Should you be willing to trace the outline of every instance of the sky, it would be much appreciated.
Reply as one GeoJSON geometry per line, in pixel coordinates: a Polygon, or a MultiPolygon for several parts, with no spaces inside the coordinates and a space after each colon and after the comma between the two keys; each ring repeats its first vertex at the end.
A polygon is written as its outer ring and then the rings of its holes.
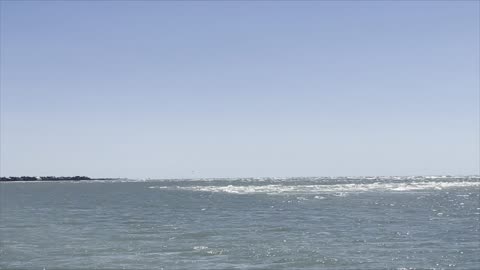
{"type": "Polygon", "coordinates": [[[480,28],[480,1],[358,1],[285,1],[281,2],[203,1],[198,2],[106,1],[1,1],[0,6],[0,172],[2,176],[39,175],[85,175],[93,177],[164,178],[333,176],[374,175],[459,175],[480,174],[480,28]]]}

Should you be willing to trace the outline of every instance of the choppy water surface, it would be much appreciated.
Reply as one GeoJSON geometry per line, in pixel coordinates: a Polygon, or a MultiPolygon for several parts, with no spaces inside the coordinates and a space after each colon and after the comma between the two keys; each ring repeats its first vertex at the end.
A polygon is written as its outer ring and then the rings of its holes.
{"type": "Polygon", "coordinates": [[[475,177],[465,178],[365,178],[231,179],[133,181],[119,182],[89,182],[0,183],[0,269],[234,269],[480,269],[480,200],[480,179],[475,177]]]}

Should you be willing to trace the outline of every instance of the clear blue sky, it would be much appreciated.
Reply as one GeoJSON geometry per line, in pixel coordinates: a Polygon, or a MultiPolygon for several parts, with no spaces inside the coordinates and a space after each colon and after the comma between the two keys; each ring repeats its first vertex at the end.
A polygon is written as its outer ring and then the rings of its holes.
{"type": "Polygon", "coordinates": [[[276,176],[352,175],[479,174],[479,47],[479,1],[336,2],[109,2],[78,1],[69,2],[1,1],[1,175],[86,175],[100,177],[150,177],[154,178],[276,176]]]}

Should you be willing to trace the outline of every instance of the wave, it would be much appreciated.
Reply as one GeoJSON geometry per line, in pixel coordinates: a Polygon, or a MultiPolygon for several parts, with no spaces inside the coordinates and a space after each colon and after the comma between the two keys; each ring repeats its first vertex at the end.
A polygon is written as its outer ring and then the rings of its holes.
{"type": "Polygon", "coordinates": [[[172,188],[183,190],[205,192],[241,194],[311,194],[337,192],[357,192],[380,191],[390,191],[394,192],[428,190],[441,190],[450,188],[473,187],[480,187],[480,182],[469,182],[464,181],[460,182],[419,182],[397,183],[390,183],[380,182],[364,184],[345,184],[301,185],[281,185],[277,184],[263,185],[228,185],[220,186],[216,185],[198,186],[177,186],[173,187],[157,186],[150,186],[149,188],[161,189],[172,188]]]}

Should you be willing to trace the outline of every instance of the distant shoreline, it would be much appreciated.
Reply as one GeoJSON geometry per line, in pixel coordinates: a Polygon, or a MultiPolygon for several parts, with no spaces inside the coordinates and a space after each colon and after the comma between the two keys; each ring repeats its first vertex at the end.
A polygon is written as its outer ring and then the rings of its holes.
{"type": "Polygon", "coordinates": [[[49,181],[47,182],[54,181],[87,181],[104,180],[102,181],[109,180],[119,180],[123,178],[92,178],[85,176],[58,176],[60,177],[52,176],[42,176],[38,177],[26,176],[22,176],[20,177],[0,177],[0,182],[36,182],[49,181]]]}
{"type": "Polygon", "coordinates": [[[449,180],[458,179],[471,179],[480,180],[480,175],[419,175],[417,176],[319,176],[307,177],[303,176],[293,177],[238,177],[234,178],[230,177],[224,178],[152,178],[134,179],[122,177],[110,178],[93,178],[85,176],[22,176],[18,177],[14,176],[6,177],[0,177],[0,183],[17,182],[63,182],[67,181],[71,182],[90,181],[115,181],[124,180],[149,182],[150,181],[158,181],[189,180],[236,180],[240,179],[247,180],[269,180],[292,179],[299,179],[297,180],[305,179],[326,180],[339,179],[352,180],[356,179],[361,180],[378,180],[380,181],[391,180],[395,181],[400,180],[422,181],[449,179],[449,180]]]}

